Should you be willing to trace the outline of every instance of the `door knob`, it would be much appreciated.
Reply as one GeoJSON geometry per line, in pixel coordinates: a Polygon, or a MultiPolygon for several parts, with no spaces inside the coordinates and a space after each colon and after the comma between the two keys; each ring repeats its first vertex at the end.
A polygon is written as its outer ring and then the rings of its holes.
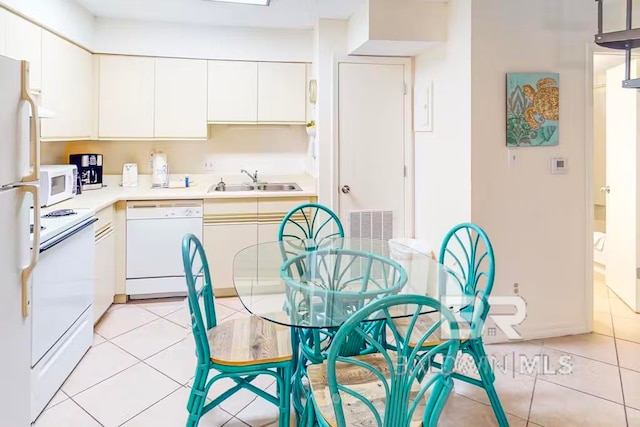
{"type": "Polygon", "coordinates": [[[608,195],[610,192],[610,186],[606,185],[608,186],[604,186],[600,188],[600,191],[604,193],[605,191],[608,195]]]}
{"type": "Polygon", "coordinates": [[[342,193],[346,194],[350,193],[350,186],[348,185],[344,185],[341,189],[342,193]]]}

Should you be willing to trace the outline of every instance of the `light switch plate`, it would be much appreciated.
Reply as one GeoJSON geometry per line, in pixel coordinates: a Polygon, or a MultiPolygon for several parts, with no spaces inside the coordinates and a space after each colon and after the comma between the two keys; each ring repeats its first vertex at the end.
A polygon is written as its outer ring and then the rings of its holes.
{"type": "Polygon", "coordinates": [[[567,160],[566,158],[558,157],[553,157],[555,158],[551,158],[551,173],[554,174],[566,174],[568,169],[568,165],[567,160]]]}

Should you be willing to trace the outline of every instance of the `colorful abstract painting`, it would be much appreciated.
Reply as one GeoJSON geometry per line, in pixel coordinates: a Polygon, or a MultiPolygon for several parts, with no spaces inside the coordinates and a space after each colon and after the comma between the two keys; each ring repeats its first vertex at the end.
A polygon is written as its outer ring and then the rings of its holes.
{"type": "Polygon", "coordinates": [[[507,146],[514,147],[553,146],[559,144],[559,73],[507,73],[507,146]]]}

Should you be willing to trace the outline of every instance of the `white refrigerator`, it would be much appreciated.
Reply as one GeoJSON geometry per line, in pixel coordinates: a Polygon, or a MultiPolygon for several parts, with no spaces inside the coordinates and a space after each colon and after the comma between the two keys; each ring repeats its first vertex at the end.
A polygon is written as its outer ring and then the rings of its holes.
{"type": "Polygon", "coordinates": [[[30,107],[34,117],[38,118],[38,108],[29,94],[28,63],[0,56],[0,348],[0,426],[25,427],[30,426],[30,372],[31,350],[30,303],[30,275],[38,260],[40,236],[40,204],[38,199],[39,143],[39,120],[30,120],[30,107]],[[33,208],[34,232],[30,237],[30,212],[33,208]]]}

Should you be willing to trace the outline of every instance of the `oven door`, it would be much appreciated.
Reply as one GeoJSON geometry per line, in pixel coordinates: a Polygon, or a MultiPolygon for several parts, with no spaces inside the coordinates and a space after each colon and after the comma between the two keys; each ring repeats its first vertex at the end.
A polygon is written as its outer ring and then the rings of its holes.
{"type": "Polygon", "coordinates": [[[78,225],[41,245],[40,259],[32,275],[32,348],[31,367],[35,366],[38,362],[56,343],[82,314],[91,307],[94,297],[95,267],[94,218],[78,225]]]}

